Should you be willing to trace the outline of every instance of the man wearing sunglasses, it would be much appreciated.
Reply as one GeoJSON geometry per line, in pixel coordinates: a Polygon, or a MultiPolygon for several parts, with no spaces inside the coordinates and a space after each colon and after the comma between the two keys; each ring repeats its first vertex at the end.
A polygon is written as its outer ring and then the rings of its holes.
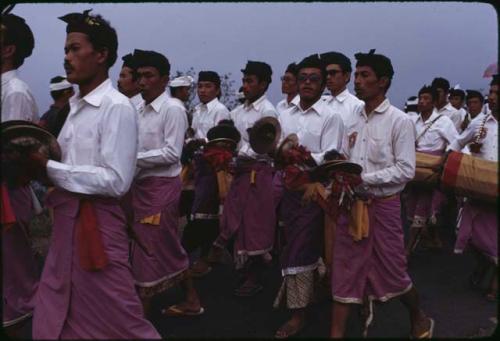
{"type": "MultiPolygon", "coordinates": [[[[284,181],[285,185],[280,209],[285,225],[285,232],[287,243],[281,255],[282,285],[275,300],[274,306],[277,307],[282,303],[293,312],[291,318],[282,325],[276,333],[275,338],[286,338],[296,334],[304,327],[306,319],[306,308],[313,302],[315,282],[320,264],[322,232],[324,213],[320,206],[314,201],[303,202],[304,191],[295,189],[287,180],[288,176],[285,171],[284,181]]],[[[321,97],[326,83],[326,75],[323,63],[317,54],[305,58],[297,67],[297,78],[300,98],[295,106],[283,112],[279,117],[283,135],[297,134],[300,144],[309,150],[316,164],[322,163],[326,152],[332,150],[341,150],[344,133],[343,121],[321,97]]],[[[313,181],[308,181],[306,186],[313,185],[313,181]]]]}
{"type": "Polygon", "coordinates": [[[326,86],[331,93],[331,96],[327,96],[326,100],[333,110],[340,115],[345,125],[348,125],[348,119],[353,116],[355,112],[359,111],[363,104],[363,102],[348,91],[347,84],[349,83],[352,70],[350,59],[343,54],[338,52],[328,52],[320,55],[321,59],[325,65],[327,77],[326,80],[326,86]]]}

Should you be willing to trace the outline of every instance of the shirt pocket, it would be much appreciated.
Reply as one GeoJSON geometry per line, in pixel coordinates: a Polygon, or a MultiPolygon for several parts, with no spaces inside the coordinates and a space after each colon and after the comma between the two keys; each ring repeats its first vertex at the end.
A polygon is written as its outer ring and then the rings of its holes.
{"type": "Polygon", "coordinates": [[[75,132],[75,139],[72,141],[74,145],[75,155],[77,159],[85,163],[95,160],[96,148],[97,144],[97,136],[98,132],[91,129],[80,129],[75,132]]]}
{"type": "Polygon", "coordinates": [[[375,138],[371,137],[368,141],[367,156],[368,160],[373,164],[384,165],[387,163],[389,155],[389,146],[388,141],[381,138],[375,138]]]}
{"type": "Polygon", "coordinates": [[[311,152],[316,153],[320,152],[321,150],[321,129],[318,127],[313,128],[309,127],[310,128],[304,128],[298,133],[300,144],[301,144],[308,148],[311,152]]]}

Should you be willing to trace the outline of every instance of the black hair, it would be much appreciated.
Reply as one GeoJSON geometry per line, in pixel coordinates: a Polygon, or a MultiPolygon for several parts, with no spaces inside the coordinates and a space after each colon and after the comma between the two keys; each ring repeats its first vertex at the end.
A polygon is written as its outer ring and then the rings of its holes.
{"type": "Polygon", "coordinates": [[[436,90],[437,89],[431,86],[424,85],[419,91],[418,94],[419,98],[421,94],[430,94],[433,101],[436,101],[438,97],[438,95],[436,90]]]}
{"type": "Polygon", "coordinates": [[[440,77],[438,77],[433,79],[431,86],[437,89],[439,88],[445,90],[443,91],[448,92],[450,88],[450,84],[448,80],[444,78],[440,77]]]}

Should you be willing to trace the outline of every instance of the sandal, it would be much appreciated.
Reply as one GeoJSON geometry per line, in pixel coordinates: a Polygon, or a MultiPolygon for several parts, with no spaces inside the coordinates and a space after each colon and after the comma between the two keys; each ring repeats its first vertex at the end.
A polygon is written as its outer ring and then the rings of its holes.
{"type": "Polygon", "coordinates": [[[166,309],[162,309],[161,313],[164,315],[171,317],[193,316],[198,316],[203,314],[204,312],[204,308],[200,307],[198,311],[191,311],[179,308],[179,306],[177,305],[172,305],[166,309]]]}
{"type": "Polygon", "coordinates": [[[423,332],[417,336],[410,335],[410,338],[413,339],[429,339],[433,337],[434,325],[435,324],[433,319],[432,318],[428,318],[429,322],[430,320],[430,325],[429,329],[423,332]]]}
{"type": "Polygon", "coordinates": [[[297,334],[302,330],[305,324],[303,321],[299,326],[294,328],[288,321],[286,323],[279,328],[276,332],[274,337],[277,339],[283,339],[288,338],[297,334]]]}

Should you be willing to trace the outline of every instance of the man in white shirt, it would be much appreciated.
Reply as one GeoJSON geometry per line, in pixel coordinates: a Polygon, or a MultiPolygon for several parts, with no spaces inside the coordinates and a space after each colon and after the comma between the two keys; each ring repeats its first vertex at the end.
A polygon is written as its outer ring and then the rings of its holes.
{"type": "Polygon", "coordinates": [[[438,77],[433,80],[431,86],[435,88],[438,94],[438,97],[435,104],[435,109],[438,114],[443,114],[447,116],[451,119],[455,126],[458,132],[460,127],[463,120],[462,113],[452,106],[452,104],[448,102],[448,98],[450,87],[448,80],[438,77]]]}
{"type": "Polygon", "coordinates": [[[24,19],[13,14],[6,14],[2,16],[2,47],[1,70],[1,113],[0,122],[12,120],[25,120],[37,123],[39,120],[38,108],[34,98],[27,84],[19,78],[17,69],[22,66],[26,58],[30,56],[34,47],[34,38],[31,29],[26,23],[24,19]]]}
{"type": "MultiPolygon", "coordinates": [[[[18,328],[22,327],[24,322],[32,316],[39,279],[39,270],[31,249],[31,241],[28,230],[29,223],[35,214],[35,196],[28,182],[12,184],[7,178],[6,174],[2,174],[2,257],[3,261],[2,274],[3,300],[3,326],[8,335],[15,338],[18,328]],[[7,226],[3,215],[5,207],[10,207],[12,215],[15,219],[12,225],[7,226]]],[[[1,37],[0,41],[2,54],[1,65],[2,69],[1,82],[1,122],[16,120],[38,121],[38,113],[35,102],[27,85],[17,77],[17,69],[31,53],[34,46],[33,34],[24,19],[13,14],[5,14],[1,18],[1,37]]],[[[7,158],[3,153],[2,162],[7,158]]]]}
{"type": "Polygon", "coordinates": [[[238,296],[253,296],[263,289],[260,277],[263,271],[263,267],[273,246],[276,221],[275,207],[272,193],[273,169],[269,156],[256,153],[250,146],[248,129],[253,127],[255,122],[264,117],[271,117],[276,118],[277,114],[275,109],[265,95],[271,81],[272,69],[267,63],[256,61],[249,61],[243,71],[243,90],[246,99],[244,103],[230,112],[230,116],[241,135],[234,177],[224,203],[224,207],[220,223],[220,233],[214,244],[214,254],[220,254],[231,238],[234,238],[234,252],[236,267],[242,271],[242,280],[239,287],[233,293],[238,296]]]}
{"type": "Polygon", "coordinates": [[[123,64],[120,72],[118,81],[117,82],[118,90],[123,94],[129,98],[133,106],[137,109],[139,105],[143,100],[141,95],[137,80],[137,68],[133,58],[133,55],[130,53],[122,57],[123,64]]]}
{"type": "Polygon", "coordinates": [[[42,115],[39,122],[40,126],[44,127],[57,137],[61,130],[70,111],[69,100],[74,94],[73,85],[67,81],[66,77],[62,76],[56,76],[51,79],[49,88],[50,90],[50,94],[54,101],[47,112],[42,115]]]}
{"type": "Polygon", "coordinates": [[[149,253],[137,245],[133,246],[131,254],[132,270],[146,314],[150,313],[150,303],[152,298],[177,283],[181,282],[185,291],[185,301],[164,309],[163,313],[170,316],[197,315],[203,313],[196,291],[188,274],[189,260],[178,235],[179,203],[181,192],[181,181],[179,176],[181,171],[180,159],[184,140],[184,135],[188,127],[187,117],[183,103],[177,98],[166,98],[165,89],[169,79],[170,65],[166,56],[154,51],[145,51],[135,49],[133,57],[137,66],[138,83],[144,100],[138,110],[139,138],[136,175],[131,187],[133,214],[134,212],[134,229],[140,240],[144,241],[149,253]]]}
{"type": "Polygon", "coordinates": [[[332,107],[333,111],[339,114],[343,121],[345,126],[349,125],[349,119],[362,107],[363,102],[349,92],[347,85],[350,80],[352,69],[350,59],[343,54],[338,52],[329,52],[319,55],[326,66],[327,78],[326,86],[332,95],[327,100],[328,104],[332,107]]]}
{"type": "Polygon", "coordinates": [[[286,97],[276,104],[276,110],[279,115],[284,111],[295,105],[293,100],[297,97],[298,91],[298,85],[296,77],[297,69],[296,70],[297,65],[294,63],[290,63],[287,67],[284,74],[281,78],[281,89],[282,93],[286,95],[286,97]]]}
{"type": "Polygon", "coordinates": [[[450,89],[449,94],[449,101],[452,106],[459,112],[461,120],[460,127],[457,128],[458,131],[461,132],[461,126],[466,116],[467,111],[464,107],[465,101],[465,91],[461,89],[455,88],[454,89],[450,89]]]}
{"type": "MultiPolygon", "coordinates": [[[[314,301],[316,272],[320,263],[320,257],[322,253],[323,229],[324,212],[316,202],[303,203],[304,191],[285,185],[281,206],[281,211],[285,226],[285,232],[287,243],[281,255],[281,269],[283,280],[274,304],[276,308],[283,304],[293,312],[291,318],[278,329],[275,336],[279,338],[286,338],[296,334],[304,327],[306,320],[306,308],[314,301]]],[[[308,149],[314,162],[318,164],[322,163],[326,152],[333,150],[340,151],[342,146],[344,127],[342,119],[321,97],[326,84],[326,74],[325,66],[318,55],[312,55],[301,61],[297,67],[297,75],[300,99],[297,105],[281,113],[279,117],[282,129],[282,136],[297,134],[299,143],[308,149]]],[[[288,173],[285,168],[285,179],[288,173]]],[[[314,183],[312,178],[309,183],[314,183]]]]}
{"type": "MultiPolygon", "coordinates": [[[[390,86],[394,71],[390,60],[372,50],[368,53],[356,53],[355,89],[357,97],[364,101],[365,105],[349,129],[349,143],[343,152],[349,160],[362,166],[363,170],[361,177],[362,183],[354,192],[362,198],[371,198],[367,203],[369,225],[366,239],[355,241],[348,228],[349,220],[346,212],[341,212],[337,222],[332,265],[332,295],[333,299],[331,337],[339,338],[344,336],[346,323],[352,304],[361,304],[367,296],[370,302],[374,299],[384,302],[398,295],[409,312],[412,336],[417,338],[432,337],[434,321],[426,317],[420,308],[417,292],[407,272],[407,263],[404,247],[404,237],[402,228],[400,206],[400,193],[407,182],[413,178],[415,171],[415,130],[413,124],[407,115],[390,104],[385,95],[390,86]]],[[[366,325],[372,320],[368,317],[366,325]]]]}
{"type": "MultiPolygon", "coordinates": [[[[459,135],[452,121],[448,117],[434,111],[434,104],[437,94],[434,88],[427,86],[423,86],[418,93],[418,110],[420,114],[417,118],[412,118],[415,125],[416,133],[416,142],[415,140],[416,151],[420,153],[442,156],[447,146],[459,135]]],[[[440,247],[441,243],[437,233],[436,227],[438,220],[439,213],[446,201],[445,195],[437,188],[427,188],[420,183],[415,185],[411,184],[407,187],[408,191],[408,197],[406,201],[407,217],[411,221],[410,232],[407,245],[407,255],[416,247],[417,237],[422,233],[430,239],[432,247],[440,247]]]]}
{"type": "Polygon", "coordinates": [[[473,90],[467,90],[466,102],[467,106],[467,113],[462,123],[461,127],[461,131],[464,131],[473,119],[474,119],[483,112],[484,96],[479,91],[473,90]]]}
{"type": "Polygon", "coordinates": [[[159,339],[160,335],[146,318],[135,289],[129,262],[129,244],[124,213],[119,204],[119,198],[128,191],[133,177],[137,152],[137,129],[136,112],[126,97],[114,89],[108,75],[109,69],[116,61],[118,42],[116,32],[100,15],[90,15],[88,10],[82,13],[71,13],[59,18],[67,23],[64,64],[68,81],[78,85],[79,90],[70,100],[71,110],[58,138],[62,153],[62,162],[47,159],[37,151],[31,155],[34,164],[46,169],[48,177],[55,184],[55,190],[50,193],[47,199],[47,205],[53,208],[54,221],[51,242],[39,286],[33,320],[33,339],[66,339],[70,338],[117,339],[159,339]]]}
{"type": "Polygon", "coordinates": [[[185,148],[194,165],[194,191],[193,204],[191,208],[191,218],[184,230],[182,244],[189,254],[200,247],[200,256],[190,269],[193,276],[200,277],[212,270],[208,261],[208,254],[211,246],[219,232],[219,196],[217,192],[217,177],[198,148],[206,143],[208,131],[222,121],[229,119],[229,111],[218,99],[221,93],[220,86],[221,81],[219,75],[213,71],[200,71],[198,76],[197,91],[200,102],[194,109],[192,127],[194,134],[194,138],[188,139],[185,148]]]}
{"type": "MultiPolygon", "coordinates": [[[[494,272],[486,298],[491,301],[497,301],[498,297],[497,283],[498,279],[498,215],[497,206],[467,198],[463,210],[455,247],[455,253],[461,253],[468,247],[475,251],[478,263],[476,269],[471,277],[471,283],[477,287],[490,267],[494,267],[494,272]]],[[[490,84],[490,89],[488,97],[488,104],[491,114],[477,116],[450,146],[450,150],[461,151],[466,145],[470,145],[471,156],[496,162],[498,172],[498,104],[499,76],[495,75],[490,84]]]]}

